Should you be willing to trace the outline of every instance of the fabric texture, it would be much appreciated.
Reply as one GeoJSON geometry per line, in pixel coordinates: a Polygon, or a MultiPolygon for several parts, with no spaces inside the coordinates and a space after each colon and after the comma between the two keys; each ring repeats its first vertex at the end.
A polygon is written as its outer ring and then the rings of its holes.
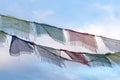
{"type": "Polygon", "coordinates": [[[88,63],[92,66],[111,66],[111,62],[106,58],[104,54],[94,54],[86,53],[85,55],[87,56],[89,60],[88,63]]]}
{"type": "MultiPolygon", "coordinates": [[[[29,54],[33,53],[37,55],[37,56],[41,58],[41,61],[45,61],[59,66],[62,67],[65,65],[65,61],[77,62],[81,63],[85,65],[92,66],[110,66],[111,68],[111,63],[112,61],[118,64],[120,64],[120,40],[117,40],[104,37],[99,37],[103,44],[102,47],[105,46],[105,52],[115,52],[113,53],[100,54],[98,53],[95,54],[83,52],[76,52],[60,49],[56,49],[40,45],[35,44],[34,42],[26,41],[29,37],[30,32],[31,34],[32,28],[33,27],[35,23],[35,28],[34,26],[33,31],[37,31],[36,32],[32,32],[33,34],[36,33],[37,36],[42,35],[49,35],[53,40],[58,41],[64,43],[66,42],[65,36],[63,30],[63,29],[55,27],[50,25],[39,23],[33,22],[34,24],[33,23],[31,27],[31,22],[18,19],[13,17],[0,15],[0,36],[0,47],[5,45],[6,47],[6,42],[5,44],[3,43],[8,41],[7,40],[8,38],[11,42],[10,47],[9,52],[11,56],[19,56],[22,54],[29,54]],[[8,36],[12,36],[12,41],[11,40],[11,37],[8,36]],[[109,50],[107,51],[106,49],[108,48],[109,50]],[[22,39],[25,38],[27,38],[26,39],[22,39]],[[68,56],[70,58],[67,58],[68,56]],[[2,42],[2,46],[1,44],[2,42]],[[63,51],[63,55],[62,53],[63,51]],[[64,58],[63,56],[64,54],[64,58]],[[67,57],[65,57],[66,55],[67,57]],[[22,37],[24,38],[21,38],[22,37]]],[[[93,35],[85,33],[76,32],[71,30],[65,29],[67,31],[68,35],[68,39],[71,45],[76,45],[81,47],[81,46],[85,48],[95,52],[97,52],[98,46],[96,42],[95,35],[93,35]]],[[[34,35],[30,38],[37,37],[34,35]]],[[[102,44],[98,41],[97,39],[98,44],[102,44]]],[[[66,48],[70,46],[64,46],[66,48]]],[[[100,45],[99,47],[101,47],[100,45]]]]}
{"type": "Polygon", "coordinates": [[[46,34],[48,35],[53,39],[60,42],[64,43],[65,41],[64,32],[63,34],[63,29],[55,27],[50,25],[44,24],[35,23],[36,25],[36,27],[37,35],[41,35],[46,34]]]}
{"type": "Polygon", "coordinates": [[[13,36],[12,37],[12,42],[11,40],[10,50],[9,51],[11,56],[18,56],[22,54],[29,54],[33,53],[33,44],[31,43],[18,38],[19,37],[13,36]]]}
{"type": "Polygon", "coordinates": [[[101,37],[103,41],[106,46],[106,48],[107,46],[109,50],[115,52],[120,52],[120,40],[117,40],[104,37],[101,37]]]}
{"type": "Polygon", "coordinates": [[[92,51],[96,52],[97,48],[97,44],[95,38],[95,36],[93,35],[89,35],[91,34],[77,32],[70,30],[66,29],[67,33],[68,31],[69,40],[72,46],[73,45],[79,45],[84,47],[92,51]]]}
{"type": "Polygon", "coordinates": [[[35,48],[36,52],[35,52],[37,55],[41,57],[41,61],[46,61],[44,62],[52,63],[59,66],[59,67],[63,67],[64,63],[64,57],[63,59],[60,55],[60,51],[52,48],[42,46],[38,45],[35,45],[35,48]]]}
{"type": "Polygon", "coordinates": [[[114,62],[118,64],[120,64],[120,52],[115,53],[107,54],[106,53],[106,57],[107,57],[114,62]]]}
{"type": "Polygon", "coordinates": [[[64,50],[60,50],[63,51],[68,55],[69,55],[69,56],[73,61],[82,63],[83,64],[88,65],[88,61],[87,60],[83,54],[79,52],[75,52],[64,50]]]}
{"type": "Polygon", "coordinates": [[[5,42],[6,40],[6,33],[2,31],[0,31],[0,42],[5,42]]]}
{"type": "MultiPolygon", "coordinates": [[[[32,28],[30,24],[30,22],[23,20],[18,19],[13,17],[7,16],[1,16],[2,23],[1,24],[1,29],[6,31],[13,30],[14,35],[26,38],[29,38],[29,33],[30,33],[32,28]]],[[[9,33],[8,31],[7,33],[9,33]]]]}

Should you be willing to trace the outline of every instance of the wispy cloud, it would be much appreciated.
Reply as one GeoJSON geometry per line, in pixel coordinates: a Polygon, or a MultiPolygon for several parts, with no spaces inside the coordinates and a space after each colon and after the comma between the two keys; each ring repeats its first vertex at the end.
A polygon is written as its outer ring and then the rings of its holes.
{"type": "Polygon", "coordinates": [[[115,17],[113,18],[115,19],[112,19],[108,17],[104,17],[104,19],[99,20],[99,19],[91,23],[84,25],[85,26],[76,30],[78,30],[84,32],[91,33],[92,34],[104,36],[116,39],[120,39],[120,31],[119,33],[120,26],[119,28],[120,24],[120,22],[119,24],[120,19],[115,17]]]}
{"type": "Polygon", "coordinates": [[[111,11],[112,11],[114,7],[113,6],[112,4],[104,4],[104,5],[99,3],[95,3],[91,5],[93,6],[92,7],[97,10],[98,10],[111,11]]]}
{"type": "MultiPolygon", "coordinates": [[[[119,15],[119,8],[114,4],[109,3],[107,4],[103,4],[94,2],[93,4],[85,1],[84,0],[80,0],[74,1],[64,2],[64,0],[56,1],[52,0],[52,3],[47,0],[28,0],[24,1],[20,0],[11,0],[13,1],[7,0],[1,0],[0,3],[0,13],[1,13],[14,16],[20,18],[32,20],[40,22],[50,22],[52,18],[53,19],[52,23],[59,25],[63,24],[63,28],[68,28],[73,29],[77,31],[87,32],[93,34],[106,36],[111,38],[120,39],[120,22],[120,18],[116,15],[116,11],[114,10],[117,10],[119,15]],[[89,4],[92,7],[88,7],[89,4]],[[68,26],[69,27],[64,27],[64,26],[68,26]]],[[[28,55],[24,56],[16,57],[11,57],[8,52],[2,52],[4,53],[0,53],[0,79],[7,80],[56,80],[102,80],[120,80],[119,73],[114,72],[120,70],[120,68],[114,68],[114,69],[102,67],[92,68],[85,67],[81,68],[82,67],[77,65],[77,68],[71,67],[73,68],[59,68],[51,64],[41,63],[39,59],[36,60],[35,55],[34,58],[28,55]]],[[[74,64],[70,66],[70,67],[74,65],[75,66],[74,64]]],[[[0,50],[4,51],[1,49],[0,49],[0,50]]]]}
{"type": "Polygon", "coordinates": [[[47,20],[49,18],[54,16],[55,15],[55,11],[51,10],[34,10],[36,11],[32,11],[31,14],[33,19],[40,22],[41,21],[47,20]]]}
{"type": "MultiPolygon", "coordinates": [[[[114,68],[104,67],[93,67],[95,68],[83,67],[79,66],[78,68],[78,66],[73,68],[74,67],[69,66],[69,69],[68,67],[66,68],[60,68],[53,65],[44,63],[40,63],[39,60],[35,62],[33,61],[31,62],[26,64],[26,63],[20,65],[24,65],[19,67],[17,67],[19,66],[15,67],[12,68],[8,66],[9,68],[10,69],[5,69],[1,70],[0,68],[0,78],[4,80],[10,80],[8,79],[17,80],[15,79],[19,80],[23,79],[24,80],[28,80],[26,79],[33,80],[57,80],[55,79],[60,80],[102,80],[100,79],[105,80],[118,80],[120,79],[119,74],[119,73],[115,72],[119,70],[120,70],[120,68],[117,68],[115,71],[114,68]]],[[[15,66],[15,64],[12,65],[15,66]]]]}
{"type": "MultiPolygon", "coordinates": [[[[97,12],[101,13],[99,14],[101,15],[97,15],[96,19],[93,15],[94,20],[86,22],[85,23],[84,25],[78,25],[78,27],[71,28],[77,31],[89,33],[93,34],[98,35],[104,36],[116,39],[120,39],[120,31],[119,33],[120,26],[119,28],[120,24],[120,18],[119,18],[117,14],[116,16],[116,10],[118,9],[116,5],[110,3],[108,4],[103,4],[105,5],[98,3],[93,3],[91,6],[91,10],[94,10],[92,11],[96,13],[97,12]]],[[[72,25],[71,23],[68,25],[72,25]]]]}

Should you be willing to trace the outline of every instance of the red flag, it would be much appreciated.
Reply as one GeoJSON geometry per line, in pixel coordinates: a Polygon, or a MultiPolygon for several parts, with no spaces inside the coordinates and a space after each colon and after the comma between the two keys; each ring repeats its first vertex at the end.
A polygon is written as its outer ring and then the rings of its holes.
{"type": "Polygon", "coordinates": [[[87,63],[88,63],[87,59],[85,57],[82,53],[78,52],[74,52],[65,50],[61,50],[63,51],[68,55],[69,55],[72,60],[78,62],[79,62],[83,64],[88,65],[87,63]]]}
{"type": "Polygon", "coordinates": [[[83,46],[88,49],[92,51],[96,52],[97,46],[96,40],[95,39],[95,35],[93,35],[86,33],[82,33],[71,30],[66,29],[68,32],[70,44],[71,43],[75,45],[81,44],[81,46],[83,46]]]}

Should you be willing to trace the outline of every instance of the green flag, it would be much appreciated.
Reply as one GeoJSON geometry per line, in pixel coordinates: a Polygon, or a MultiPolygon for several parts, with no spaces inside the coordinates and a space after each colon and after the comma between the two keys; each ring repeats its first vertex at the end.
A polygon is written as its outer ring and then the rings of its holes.
{"type": "Polygon", "coordinates": [[[60,42],[65,42],[65,37],[64,36],[63,29],[55,27],[50,25],[44,24],[35,23],[36,25],[36,31],[37,35],[39,35],[48,34],[51,38],[60,42]]]}
{"type": "Polygon", "coordinates": [[[107,54],[106,53],[106,57],[107,57],[114,62],[118,64],[120,64],[120,52],[115,52],[117,53],[107,54]]]}
{"type": "MultiPolygon", "coordinates": [[[[1,19],[1,27],[0,25],[1,30],[3,30],[8,33],[12,30],[14,31],[12,33],[17,36],[24,37],[28,38],[29,37],[29,33],[30,33],[32,28],[30,24],[30,22],[23,20],[12,17],[8,16],[3,16],[2,14],[1,19]]],[[[10,34],[11,34],[11,33],[10,32],[10,34]]]]}
{"type": "Polygon", "coordinates": [[[6,41],[6,33],[2,31],[0,31],[0,41],[1,43],[6,41]]]}
{"type": "Polygon", "coordinates": [[[87,56],[89,60],[88,61],[89,64],[93,66],[111,66],[111,62],[106,58],[104,54],[94,54],[86,53],[85,55],[87,56]]]}

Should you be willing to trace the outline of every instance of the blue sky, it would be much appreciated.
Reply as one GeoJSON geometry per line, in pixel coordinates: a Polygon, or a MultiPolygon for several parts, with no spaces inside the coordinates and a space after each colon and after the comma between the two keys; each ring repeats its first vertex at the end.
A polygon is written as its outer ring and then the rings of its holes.
{"type": "Polygon", "coordinates": [[[78,26],[84,25],[84,24],[93,22],[102,17],[108,15],[109,9],[110,11],[113,5],[118,6],[119,6],[119,4],[117,5],[118,2],[114,2],[111,0],[84,0],[86,1],[80,0],[75,0],[77,1],[71,0],[63,0],[59,1],[55,0],[48,1],[50,0],[24,0],[26,1],[21,0],[15,1],[17,0],[8,1],[10,0],[5,0],[0,2],[2,3],[0,9],[1,9],[1,13],[11,15],[25,19],[31,20],[35,21],[48,23],[62,26],[62,27],[68,24],[76,24],[78,26]]]}
{"type": "MultiPolygon", "coordinates": [[[[86,32],[98,35],[101,35],[117,39],[120,39],[120,34],[119,30],[120,30],[119,24],[120,25],[119,20],[120,22],[120,0],[0,0],[0,14],[8,15],[31,21],[37,21],[35,22],[45,23],[59,27],[72,29],[78,31],[86,32]]],[[[13,59],[13,57],[9,58],[13,60],[13,61],[7,60],[7,58],[0,61],[0,65],[5,65],[5,67],[0,68],[0,79],[5,80],[56,80],[114,80],[120,80],[120,76],[119,75],[120,71],[120,67],[109,68],[107,67],[103,67],[89,68],[85,66],[81,67],[82,66],[78,64],[74,65],[73,62],[70,66],[70,64],[65,68],[60,68],[54,65],[40,62],[39,59],[33,59],[29,58],[25,59],[25,57],[18,57],[17,59],[13,59]]],[[[6,57],[5,55],[4,58],[6,57]]]]}
{"type": "Polygon", "coordinates": [[[120,35],[119,31],[120,27],[119,28],[120,22],[119,24],[120,18],[120,14],[119,8],[120,10],[120,4],[119,6],[120,1],[118,0],[59,0],[61,1],[55,0],[50,0],[52,1],[46,0],[7,0],[1,0],[0,3],[0,13],[3,14],[14,16],[19,18],[37,22],[50,24],[56,26],[64,28],[67,28],[83,32],[86,32],[94,34],[106,36],[111,38],[120,39],[119,35],[120,35]],[[109,34],[110,32],[112,34],[109,34]],[[108,32],[109,29],[109,33],[108,32]]]}

